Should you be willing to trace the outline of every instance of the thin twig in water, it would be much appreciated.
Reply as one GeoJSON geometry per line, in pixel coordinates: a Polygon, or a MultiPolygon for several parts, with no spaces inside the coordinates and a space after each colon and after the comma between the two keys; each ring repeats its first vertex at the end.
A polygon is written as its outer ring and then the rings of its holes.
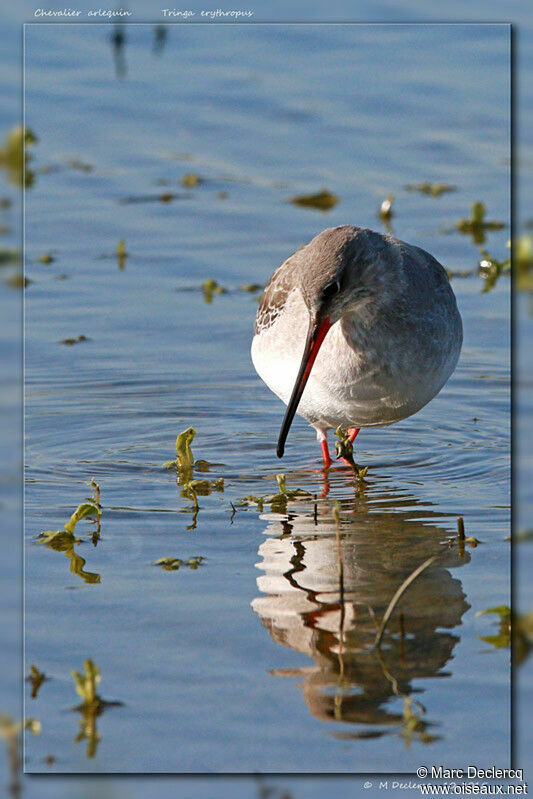
{"type": "Polygon", "coordinates": [[[379,648],[381,644],[382,638],[387,624],[399,600],[405,591],[418,576],[428,567],[438,559],[439,555],[434,555],[426,560],[411,573],[396,591],[386,610],[378,630],[374,644],[374,648],[379,648]]]}

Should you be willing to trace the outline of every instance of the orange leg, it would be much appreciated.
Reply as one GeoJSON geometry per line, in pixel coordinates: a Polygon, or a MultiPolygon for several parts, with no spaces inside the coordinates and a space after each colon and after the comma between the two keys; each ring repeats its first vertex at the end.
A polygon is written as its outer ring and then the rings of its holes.
{"type": "Polygon", "coordinates": [[[354,441],[360,430],[360,428],[348,428],[348,437],[351,443],[354,441]]]}
{"type": "MultiPolygon", "coordinates": [[[[349,441],[353,444],[354,441],[360,430],[360,428],[348,428],[347,432],[349,441]]],[[[341,458],[341,461],[346,465],[352,466],[351,465],[345,458],[341,458]]]]}
{"type": "Polygon", "coordinates": [[[329,453],[327,442],[325,438],[320,442],[321,447],[324,464],[324,468],[326,469],[330,467],[332,463],[329,453]]]}

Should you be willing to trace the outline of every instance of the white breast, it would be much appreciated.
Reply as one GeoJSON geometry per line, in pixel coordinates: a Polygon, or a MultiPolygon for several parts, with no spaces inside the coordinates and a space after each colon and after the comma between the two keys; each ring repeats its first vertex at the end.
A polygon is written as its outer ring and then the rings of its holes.
{"type": "MultiPolygon", "coordinates": [[[[421,363],[418,348],[418,337],[410,335],[405,346],[401,341],[385,341],[378,330],[361,349],[351,337],[349,323],[338,321],[329,331],[318,354],[297,412],[319,430],[339,427],[359,427],[387,425],[405,418],[419,410],[437,394],[455,368],[460,348],[460,336],[456,346],[442,348],[443,358],[432,356],[431,363],[421,363]],[[413,352],[406,351],[406,346],[411,347],[413,352]]],[[[287,404],[290,398],[301,362],[309,320],[308,311],[299,292],[295,291],[289,295],[284,309],[273,325],[254,336],[251,353],[255,369],[270,389],[287,404]]]]}

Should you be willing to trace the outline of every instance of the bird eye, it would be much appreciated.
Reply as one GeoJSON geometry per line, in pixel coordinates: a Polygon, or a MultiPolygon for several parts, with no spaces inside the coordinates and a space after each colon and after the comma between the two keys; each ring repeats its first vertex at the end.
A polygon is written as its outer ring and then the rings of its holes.
{"type": "Polygon", "coordinates": [[[324,300],[330,299],[332,297],[340,291],[340,283],[338,280],[334,280],[326,285],[323,289],[322,296],[324,300]]]}

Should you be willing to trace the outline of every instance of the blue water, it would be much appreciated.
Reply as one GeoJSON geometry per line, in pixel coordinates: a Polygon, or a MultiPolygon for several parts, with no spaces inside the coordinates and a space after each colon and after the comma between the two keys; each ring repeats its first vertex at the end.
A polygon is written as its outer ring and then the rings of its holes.
{"type": "MultiPolygon", "coordinates": [[[[286,514],[231,507],[246,495],[272,494],[280,467],[272,451],[283,410],[254,374],[248,354],[256,299],[238,288],[242,283],[262,282],[289,253],[326,226],[349,222],[381,228],[376,209],[389,191],[396,194],[393,232],[433,252],[450,270],[475,270],[479,254],[469,238],[452,230],[474,200],[486,200],[489,217],[509,222],[509,32],[507,27],[288,26],[171,28],[162,52],[154,54],[152,26],[128,27],[124,51],[113,62],[109,27],[30,26],[26,30],[26,123],[37,133],[36,180],[26,201],[26,349],[26,659],[52,676],[33,702],[47,722],[41,736],[27,739],[26,770],[50,771],[43,759],[49,751],[57,756],[53,771],[313,772],[412,771],[427,748],[438,762],[456,763],[458,734],[465,763],[480,751],[502,766],[509,763],[509,654],[478,639],[498,629],[494,619],[475,612],[509,602],[509,283],[504,278],[487,294],[478,275],[453,280],[465,326],[465,344],[459,368],[440,398],[415,417],[393,428],[361,433],[357,455],[370,469],[364,498],[357,497],[345,470],[333,470],[328,495],[317,500],[317,525],[312,501],[289,504],[286,514]],[[401,581],[429,555],[446,551],[459,514],[481,545],[461,555],[456,548],[414,585],[404,602],[406,637],[403,655],[392,621],[383,664],[368,652],[374,624],[401,581]],[[35,543],[40,531],[60,529],[84,495],[91,476],[101,485],[103,511],[100,540],[93,547],[91,525],[81,521],[79,551],[97,584],[71,572],[65,554],[35,543]],[[162,463],[172,456],[176,433],[192,424],[197,430],[193,454],[212,463],[209,480],[224,478],[225,490],[201,498],[198,518],[162,463]],[[79,723],[71,673],[88,656],[102,669],[102,697],[124,703],[99,716],[96,756],[88,758],[85,742],[72,743],[79,723]],[[290,205],[286,198],[325,186],[340,196],[340,204],[327,214],[290,205]],[[402,716],[407,695],[424,703],[427,731],[406,746],[402,716]],[[335,498],[342,500],[345,609],[339,613],[339,579],[332,509],[335,498]],[[452,182],[459,190],[434,199],[403,188],[422,180],[452,182]],[[165,572],[151,564],[162,556],[207,558],[199,569],[165,572]],[[198,286],[212,277],[229,290],[207,304],[198,286]],[[130,255],[121,270],[112,255],[122,238],[130,255]],[[191,170],[204,181],[188,191],[179,182],[191,170]],[[90,339],[67,348],[60,339],[81,334],[90,339]],[[71,158],[91,165],[91,172],[68,167],[71,158]],[[47,251],[55,257],[46,267],[36,259],[47,251]],[[157,201],[162,191],[179,195],[171,202],[157,201]]],[[[314,436],[300,420],[294,427],[283,469],[291,486],[319,494],[324,491],[314,436]]],[[[509,230],[489,234],[486,246],[503,258],[509,230]]]]}
{"type": "MultiPolygon", "coordinates": [[[[329,501],[320,501],[320,539],[307,533],[313,504],[291,508],[293,530],[287,539],[282,520],[241,509],[228,527],[232,500],[275,490],[273,448],[282,409],[253,374],[247,352],[255,305],[249,294],[228,293],[206,306],[200,292],[175,292],[213,276],[229,288],[266,277],[287,254],[325,226],[348,221],[380,228],[375,209],[389,190],[397,193],[394,233],[427,248],[452,269],[475,267],[477,249],[459,234],[442,234],[478,199],[486,199],[490,218],[508,218],[505,38],[440,42],[423,36],[416,46],[382,45],[363,35],[354,48],[342,27],[315,51],[328,54],[327,67],[303,56],[305,38],[261,33],[268,46],[234,45],[238,30],[225,31],[226,45],[210,32],[212,49],[193,47],[191,30],[170,35],[161,56],[151,56],[152,28],[128,29],[126,79],[115,79],[107,29],[99,36],[77,27],[61,38],[39,29],[34,64],[56,62],[53,84],[42,79],[28,122],[39,136],[35,165],[58,164],[61,170],[40,175],[28,196],[28,257],[53,249],[57,260],[50,266],[28,263],[27,320],[28,435],[27,552],[27,658],[53,676],[26,710],[43,721],[43,734],[27,743],[28,770],[170,770],[190,767],[259,769],[408,770],[429,758],[457,764],[457,734],[465,758],[508,760],[507,656],[475,638],[498,631],[491,617],[474,617],[475,610],[507,601],[508,578],[507,505],[508,286],[503,280],[492,293],[480,295],[480,278],[453,281],[467,330],[460,369],[441,396],[419,416],[389,430],[360,434],[359,460],[370,465],[366,503],[348,524],[351,490],[345,473],[334,473],[329,497],[342,499],[346,534],[345,563],[351,606],[368,599],[377,612],[411,563],[454,531],[457,513],[464,514],[468,532],[485,541],[463,561],[452,559],[406,596],[420,658],[407,659],[408,676],[440,741],[406,749],[397,724],[383,721],[401,712],[402,700],[386,694],[374,669],[342,691],[331,685],[336,624],[329,501]],[[95,549],[89,541],[78,548],[102,583],[89,586],[70,572],[63,554],[32,545],[36,532],[61,526],[88,491],[83,482],[94,474],[102,487],[102,538],[95,549]],[[226,492],[202,498],[196,531],[187,531],[192,514],[177,514],[189,506],[160,464],[172,455],[174,435],[192,422],[199,429],[193,452],[216,463],[208,476],[226,478],[226,492]],[[91,655],[103,669],[102,696],[125,702],[97,719],[101,740],[95,760],[85,758],[85,743],[73,744],[80,717],[69,710],[77,701],[69,671],[91,655]],[[122,205],[125,196],[182,190],[178,179],[189,170],[208,178],[187,201],[122,205]],[[334,694],[345,704],[374,690],[375,702],[367,720],[325,721],[320,714],[334,694]],[[318,190],[324,185],[340,194],[342,203],[326,216],[282,202],[293,193],[318,190]],[[301,592],[325,578],[327,591],[313,600],[322,620],[311,643],[299,607],[301,592]],[[208,554],[199,571],[160,572],[149,562],[163,555],[208,554]],[[404,192],[401,186],[424,178],[457,183],[461,191],[434,199],[404,192]],[[294,598],[284,590],[285,561],[304,544],[304,568],[294,598]],[[131,255],[122,273],[110,256],[122,236],[131,255]],[[95,164],[87,175],[65,166],[71,156],[95,164]],[[68,349],[57,341],[83,332],[92,340],[68,349]],[[353,79],[337,91],[334,77],[353,65],[353,79]],[[421,614],[423,589],[434,599],[426,619],[421,614]],[[174,85],[181,57],[187,68],[185,85],[174,85]],[[380,738],[346,738],[360,730],[383,733],[380,738]],[[394,125],[383,123],[383,109],[394,109],[394,125]],[[391,570],[392,536],[401,556],[391,570]],[[294,73],[280,74],[279,65],[292,59],[294,73]],[[58,759],[52,769],[41,761],[51,751],[58,759]],[[73,117],[54,113],[60,99],[73,117]],[[192,161],[171,159],[174,153],[190,153],[192,161]],[[286,600],[292,627],[282,624],[286,600]]],[[[296,424],[284,468],[290,484],[321,492],[313,433],[296,424]]],[[[488,237],[490,251],[503,258],[507,231],[488,237]]],[[[181,782],[182,791],[210,790],[208,784],[181,782]]],[[[300,792],[321,791],[326,784],[301,782],[300,792]]],[[[233,781],[218,787],[234,794],[245,786],[233,781]]],[[[366,619],[351,648],[369,632],[366,619]]],[[[26,790],[45,790],[31,779],[26,790]]]]}

